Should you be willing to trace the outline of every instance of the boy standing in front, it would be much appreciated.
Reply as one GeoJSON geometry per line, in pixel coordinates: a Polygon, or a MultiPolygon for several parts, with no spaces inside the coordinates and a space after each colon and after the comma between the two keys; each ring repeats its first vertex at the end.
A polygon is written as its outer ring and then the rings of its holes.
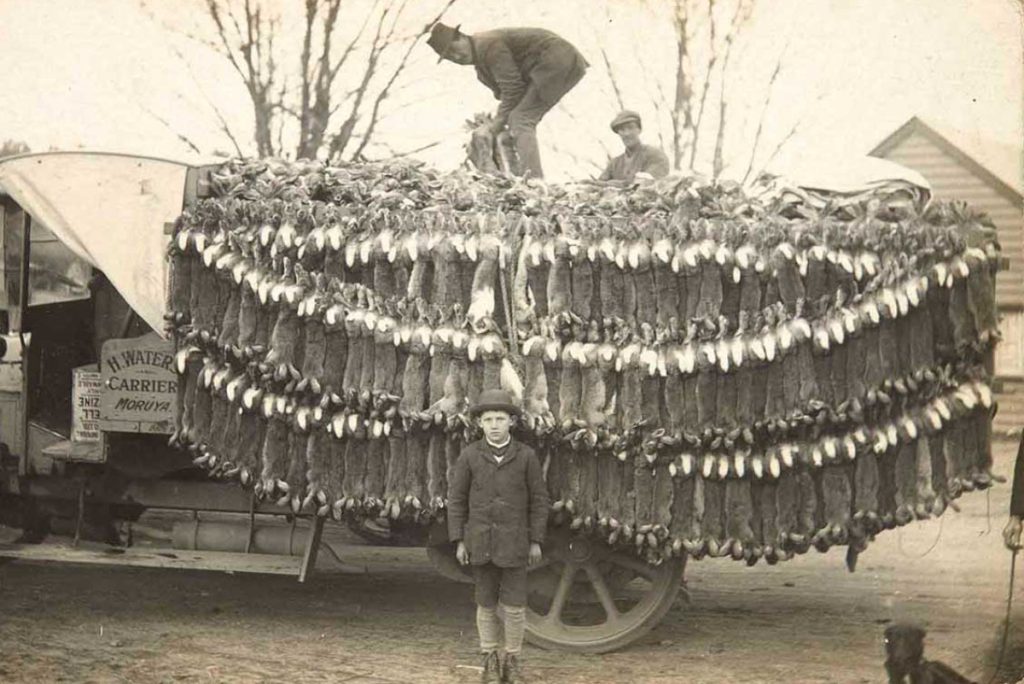
{"type": "Polygon", "coordinates": [[[526,568],[540,562],[550,503],[540,462],[531,448],[511,438],[510,429],[519,412],[508,393],[500,390],[488,390],[481,393],[471,413],[483,430],[484,438],[468,445],[462,450],[449,485],[448,502],[448,527],[450,540],[457,543],[457,559],[463,565],[472,564],[475,581],[476,619],[483,656],[483,683],[519,684],[523,682],[519,660],[525,627],[526,568]],[[505,659],[501,663],[498,656],[498,640],[503,626],[505,635],[505,659]]]}

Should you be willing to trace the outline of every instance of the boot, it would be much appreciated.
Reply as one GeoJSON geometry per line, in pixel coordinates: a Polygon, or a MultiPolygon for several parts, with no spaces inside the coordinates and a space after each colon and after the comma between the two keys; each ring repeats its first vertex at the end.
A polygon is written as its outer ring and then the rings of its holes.
{"type": "Polygon", "coordinates": [[[481,680],[482,684],[501,684],[502,680],[501,665],[497,651],[491,651],[483,654],[482,659],[482,664],[483,670],[481,676],[481,680]]]}
{"type": "Polygon", "coordinates": [[[525,679],[523,678],[518,654],[506,654],[503,665],[503,673],[502,684],[524,684],[525,679]]]}

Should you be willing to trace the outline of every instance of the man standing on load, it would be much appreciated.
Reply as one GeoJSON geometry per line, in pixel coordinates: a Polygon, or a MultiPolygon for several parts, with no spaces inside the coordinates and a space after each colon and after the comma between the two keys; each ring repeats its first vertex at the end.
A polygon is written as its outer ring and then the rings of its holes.
{"type": "Polygon", "coordinates": [[[493,91],[500,104],[491,126],[491,133],[496,136],[508,126],[517,152],[520,168],[516,172],[542,178],[543,174],[536,132],[536,128],[543,116],[570,90],[581,80],[589,64],[572,44],[550,31],[537,28],[506,28],[466,35],[460,33],[459,26],[451,27],[438,23],[432,29],[428,43],[442,58],[461,65],[474,65],[479,80],[493,91]]]}
{"type": "Polygon", "coordinates": [[[608,165],[598,180],[624,181],[630,184],[639,173],[653,178],[661,178],[669,173],[669,161],[662,149],[641,143],[640,136],[642,125],[640,114],[631,110],[623,110],[612,120],[610,127],[621,139],[625,148],[625,153],[610,160],[608,165]]]}

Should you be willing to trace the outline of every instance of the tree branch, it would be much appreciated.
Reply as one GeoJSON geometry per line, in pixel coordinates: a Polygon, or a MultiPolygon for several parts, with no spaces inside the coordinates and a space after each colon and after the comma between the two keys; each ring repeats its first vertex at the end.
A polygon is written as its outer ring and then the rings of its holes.
{"type": "Polygon", "coordinates": [[[391,153],[391,156],[375,160],[376,161],[384,161],[398,159],[406,157],[434,148],[441,144],[441,141],[434,141],[403,152],[397,152],[389,145],[381,145],[384,149],[391,153]]]}
{"type": "MultiPolygon", "coordinates": [[[[762,169],[771,164],[784,146],[791,140],[802,124],[802,119],[798,119],[784,136],[779,141],[774,147],[765,162],[760,165],[762,169]]],[[[743,178],[743,182],[745,185],[753,170],[753,163],[748,168],[743,178]]]]}
{"type": "MultiPolygon", "coordinates": [[[[226,57],[239,75],[247,84],[246,75],[233,50],[228,40],[226,28],[221,17],[220,8],[215,0],[207,0],[207,8],[217,30],[217,34],[220,41],[222,54],[226,57]]],[[[239,28],[235,22],[236,30],[239,28]]]]}
{"type": "Polygon", "coordinates": [[[356,34],[343,51],[341,56],[331,69],[328,81],[332,83],[342,67],[354,50],[358,42],[362,37],[369,22],[381,0],[374,0],[371,7],[364,16],[363,22],[356,34]]]}
{"type": "Polygon", "coordinates": [[[677,38],[677,58],[675,74],[675,89],[674,106],[672,110],[673,152],[673,166],[677,168],[681,166],[682,157],[683,137],[684,131],[693,131],[692,86],[685,66],[688,56],[689,44],[688,27],[688,14],[685,0],[675,0],[674,24],[676,28],[677,38]]]}
{"type": "MultiPolygon", "coordinates": [[[[759,165],[762,170],[767,168],[776,158],[779,153],[801,128],[804,122],[804,118],[800,117],[790,128],[788,132],[779,140],[763,163],[759,165]]],[[[817,111],[818,106],[825,97],[825,93],[821,92],[815,99],[813,104],[805,108],[805,111],[817,111]]],[[[743,182],[746,183],[749,177],[754,175],[752,169],[748,168],[747,174],[743,177],[743,182]]]]}
{"type": "MultiPolygon", "coordinates": [[[[583,158],[556,143],[551,143],[550,148],[553,153],[563,155],[569,159],[578,166],[589,168],[599,175],[605,169],[600,163],[588,158],[583,158]]],[[[608,155],[609,159],[612,156],[608,155]]]]}
{"type": "Polygon", "coordinates": [[[617,102],[619,110],[623,110],[626,108],[619,85],[606,50],[602,44],[599,49],[603,61],[617,102]]]}
{"type": "Polygon", "coordinates": [[[387,6],[383,11],[377,24],[368,59],[361,81],[355,92],[355,98],[348,117],[343,123],[338,132],[332,139],[329,146],[329,158],[340,157],[352,136],[356,124],[359,118],[361,105],[366,93],[368,85],[374,75],[379,58],[383,48],[381,41],[385,24],[391,7],[387,6]]]}
{"type": "Polygon", "coordinates": [[[788,48],[789,44],[788,40],[777,60],[768,82],[766,96],[758,117],[758,122],[754,138],[750,147],[751,151],[743,178],[744,183],[752,172],[757,153],[761,140],[764,125],[774,92],[774,87],[782,68],[783,58],[788,48]]]}
{"type": "MultiPolygon", "coordinates": [[[[388,110],[379,117],[379,122],[383,122],[390,119],[411,107],[421,106],[426,103],[446,98],[450,98],[455,96],[454,92],[450,89],[446,90],[436,91],[426,95],[405,101],[389,106],[388,110]]],[[[398,88],[392,93],[399,93],[403,92],[404,88],[398,88]]]]}
{"type": "Polygon", "coordinates": [[[724,144],[726,124],[727,103],[724,94],[720,97],[719,108],[719,123],[715,142],[712,172],[713,178],[718,178],[724,166],[724,144]]]}
{"type": "Polygon", "coordinates": [[[696,118],[693,127],[693,138],[690,152],[689,165],[692,169],[694,165],[698,147],[698,142],[704,117],[707,99],[710,89],[715,67],[719,58],[719,54],[716,37],[716,23],[714,15],[715,0],[707,0],[709,42],[708,51],[709,55],[705,70],[705,76],[701,94],[699,99],[696,118]]]}
{"type": "Polygon", "coordinates": [[[741,28],[750,19],[754,0],[739,0],[725,40],[725,47],[720,74],[719,89],[719,102],[718,123],[712,165],[713,177],[717,179],[724,167],[724,144],[727,121],[726,116],[727,109],[726,92],[727,75],[735,40],[741,28]]]}
{"type": "MultiPolygon", "coordinates": [[[[574,114],[560,102],[555,106],[559,111],[565,115],[567,119],[574,123],[577,130],[585,130],[586,122],[582,120],[574,114]]],[[[602,138],[598,137],[597,142],[601,148],[606,157],[610,157],[614,156],[613,152],[608,146],[602,138]]]]}
{"type": "MultiPolygon", "coordinates": [[[[445,4],[432,20],[424,27],[409,46],[383,87],[378,93],[373,104],[368,125],[354,155],[358,156],[362,154],[371,138],[378,122],[381,105],[388,97],[392,87],[405,67],[414,49],[422,38],[429,33],[432,27],[457,0],[446,0],[445,4]]],[[[406,0],[404,0],[398,12],[401,12],[406,0]]],[[[393,35],[394,23],[391,30],[393,35]]]]}
{"type": "Polygon", "coordinates": [[[202,87],[191,64],[185,57],[177,47],[171,46],[173,52],[185,66],[191,78],[197,87],[196,89],[213,112],[219,123],[219,129],[228,139],[234,148],[239,157],[245,156],[237,139],[222,112],[213,101],[202,87]]]}
{"type": "Polygon", "coordinates": [[[300,55],[300,114],[298,118],[300,126],[299,137],[299,157],[303,157],[302,151],[309,136],[309,115],[312,97],[311,91],[313,76],[311,65],[312,39],[318,5],[317,0],[305,0],[305,18],[302,48],[300,55]]]}
{"type": "Polygon", "coordinates": [[[190,148],[193,151],[198,154],[202,154],[202,152],[196,143],[186,135],[171,126],[167,120],[141,103],[137,105],[146,113],[160,123],[180,141],[190,148]]]}
{"type": "Polygon", "coordinates": [[[220,54],[222,49],[221,45],[215,41],[201,36],[193,32],[174,25],[158,17],[150,8],[146,0],[140,0],[140,5],[151,21],[158,24],[165,32],[177,34],[220,54]]]}
{"type": "MultiPolygon", "coordinates": [[[[667,119],[673,125],[672,111],[666,94],[664,88],[659,80],[655,80],[654,85],[657,97],[651,97],[658,118],[657,133],[659,141],[659,145],[662,150],[666,150],[666,144],[664,136],[663,127],[664,120],[667,119]]],[[[679,168],[675,163],[672,168],[679,168]]]]}

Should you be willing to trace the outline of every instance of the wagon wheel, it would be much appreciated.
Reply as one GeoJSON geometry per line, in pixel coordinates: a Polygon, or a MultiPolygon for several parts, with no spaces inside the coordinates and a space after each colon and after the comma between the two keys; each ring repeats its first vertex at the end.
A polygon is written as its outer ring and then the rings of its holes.
{"type": "Polygon", "coordinates": [[[670,559],[657,566],[652,566],[628,552],[616,550],[588,538],[573,535],[563,530],[551,530],[551,536],[544,547],[545,563],[528,575],[527,637],[530,642],[543,647],[580,652],[601,653],[620,648],[642,637],[661,621],[671,607],[680,588],[685,564],[683,559],[670,559]],[[554,590],[550,590],[552,578],[556,578],[554,590]]]}
{"type": "Polygon", "coordinates": [[[447,579],[461,583],[473,583],[473,575],[470,567],[460,565],[455,558],[456,544],[449,542],[441,544],[427,545],[427,551],[428,557],[436,571],[447,579]]]}
{"type": "MultiPolygon", "coordinates": [[[[454,542],[427,546],[428,557],[436,571],[446,578],[459,583],[473,583],[472,567],[460,565],[456,560],[454,542]]],[[[560,572],[546,559],[542,566],[532,570],[529,575],[529,590],[550,602],[558,586],[560,572]]],[[[600,561],[598,565],[611,591],[618,591],[635,578],[636,574],[634,570],[605,561],[600,561]]],[[[588,590],[589,582],[583,574],[578,574],[573,583],[567,600],[572,603],[595,603],[600,601],[594,592],[588,590]]]]}

